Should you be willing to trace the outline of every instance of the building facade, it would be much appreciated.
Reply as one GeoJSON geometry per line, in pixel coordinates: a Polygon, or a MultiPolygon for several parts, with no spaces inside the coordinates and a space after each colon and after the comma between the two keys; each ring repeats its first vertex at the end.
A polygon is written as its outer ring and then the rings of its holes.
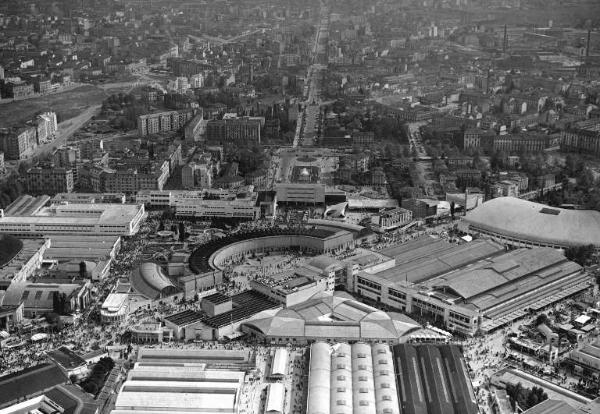
{"type": "Polygon", "coordinates": [[[40,194],[47,194],[51,195],[59,193],[69,193],[73,191],[74,187],[74,181],[73,170],[69,168],[49,168],[35,167],[27,170],[26,180],[28,192],[35,195],[40,194]]]}

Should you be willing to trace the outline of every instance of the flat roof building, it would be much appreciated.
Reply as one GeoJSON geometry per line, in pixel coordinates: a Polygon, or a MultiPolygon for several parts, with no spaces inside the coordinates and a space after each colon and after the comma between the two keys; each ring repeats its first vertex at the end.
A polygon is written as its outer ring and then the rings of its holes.
{"type": "Polygon", "coordinates": [[[178,414],[193,412],[222,413],[236,413],[240,398],[240,391],[244,381],[245,374],[243,370],[228,369],[210,370],[203,361],[227,355],[231,352],[219,350],[211,351],[194,351],[170,350],[163,352],[141,348],[140,358],[128,375],[117,396],[112,414],[132,414],[143,412],[178,414]],[[155,357],[160,356],[160,363],[155,357]]]}
{"type": "Polygon", "coordinates": [[[50,245],[50,241],[46,239],[18,239],[12,236],[0,234],[0,250],[3,252],[0,255],[0,289],[5,290],[12,283],[25,282],[41,265],[47,250],[50,245]],[[12,250],[13,254],[8,255],[12,250]]]}
{"type": "Polygon", "coordinates": [[[27,397],[31,398],[40,395],[45,392],[60,384],[65,384],[69,381],[67,375],[58,367],[54,364],[48,363],[38,365],[1,377],[0,378],[0,409],[8,407],[27,397]]]}
{"type": "Polygon", "coordinates": [[[196,339],[196,332],[197,328],[202,326],[203,315],[193,310],[188,309],[168,316],[164,318],[165,327],[172,329],[174,334],[174,339],[186,341],[196,339]]]}
{"type": "Polygon", "coordinates": [[[13,208],[12,204],[6,210],[0,210],[0,233],[7,233],[15,235],[31,236],[40,235],[109,235],[130,236],[138,232],[141,223],[145,217],[144,205],[104,204],[73,204],[55,205],[48,207],[36,205],[34,209],[28,207],[32,202],[23,205],[18,198],[13,204],[18,203],[19,208],[13,208]]]}

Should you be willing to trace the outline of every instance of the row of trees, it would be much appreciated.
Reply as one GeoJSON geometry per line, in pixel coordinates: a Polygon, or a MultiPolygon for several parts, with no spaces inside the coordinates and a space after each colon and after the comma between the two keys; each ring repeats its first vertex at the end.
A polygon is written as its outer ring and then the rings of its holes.
{"type": "Polygon", "coordinates": [[[80,384],[83,389],[90,394],[97,395],[103,387],[105,382],[108,375],[115,365],[114,361],[109,357],[102,357],[99,361],[94,367],[92,371],[88,377],[80,384]]]}

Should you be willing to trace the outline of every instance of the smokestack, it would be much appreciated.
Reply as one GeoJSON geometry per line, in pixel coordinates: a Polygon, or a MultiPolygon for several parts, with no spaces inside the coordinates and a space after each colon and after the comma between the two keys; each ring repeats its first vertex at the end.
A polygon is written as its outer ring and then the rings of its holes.
{"type": "Polygon", "coordinates": [[[590,47],[591,35],[591,31],[592,30],[588,29],[587,37],[586,52],[586,57],[589,57],[590,47]]]}
{"type": "Polygon", "coordinates": [[[506,52],[508,48],[508,39],[507,30],[507,26],[505,23],[504,28],[503,45],[503,53],[507,53],[506,52]]]}

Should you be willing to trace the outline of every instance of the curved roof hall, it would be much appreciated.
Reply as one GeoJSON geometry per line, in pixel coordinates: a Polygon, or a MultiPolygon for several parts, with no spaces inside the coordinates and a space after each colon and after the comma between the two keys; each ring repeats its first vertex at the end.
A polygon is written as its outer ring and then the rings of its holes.
{"type": "Polygon", "coordinates": [[[132,286],[136,291],[150,299],[157,299],[177,292],[178,288],[164,272],[162,268],[158,264],[150,262],[144,262],[131,274],[131,282],[132,286]]]}
{"type": "Polygon", "coordinates": [[[589,210],[571,210],[552,207],[512,197],[501,197],[490,200],[467,214],[461,226],[472,232],[481,231],[497,234],[529,242],[562,247],[568,247],[591,244],[600,248],[600,212],[589,210]]]}

